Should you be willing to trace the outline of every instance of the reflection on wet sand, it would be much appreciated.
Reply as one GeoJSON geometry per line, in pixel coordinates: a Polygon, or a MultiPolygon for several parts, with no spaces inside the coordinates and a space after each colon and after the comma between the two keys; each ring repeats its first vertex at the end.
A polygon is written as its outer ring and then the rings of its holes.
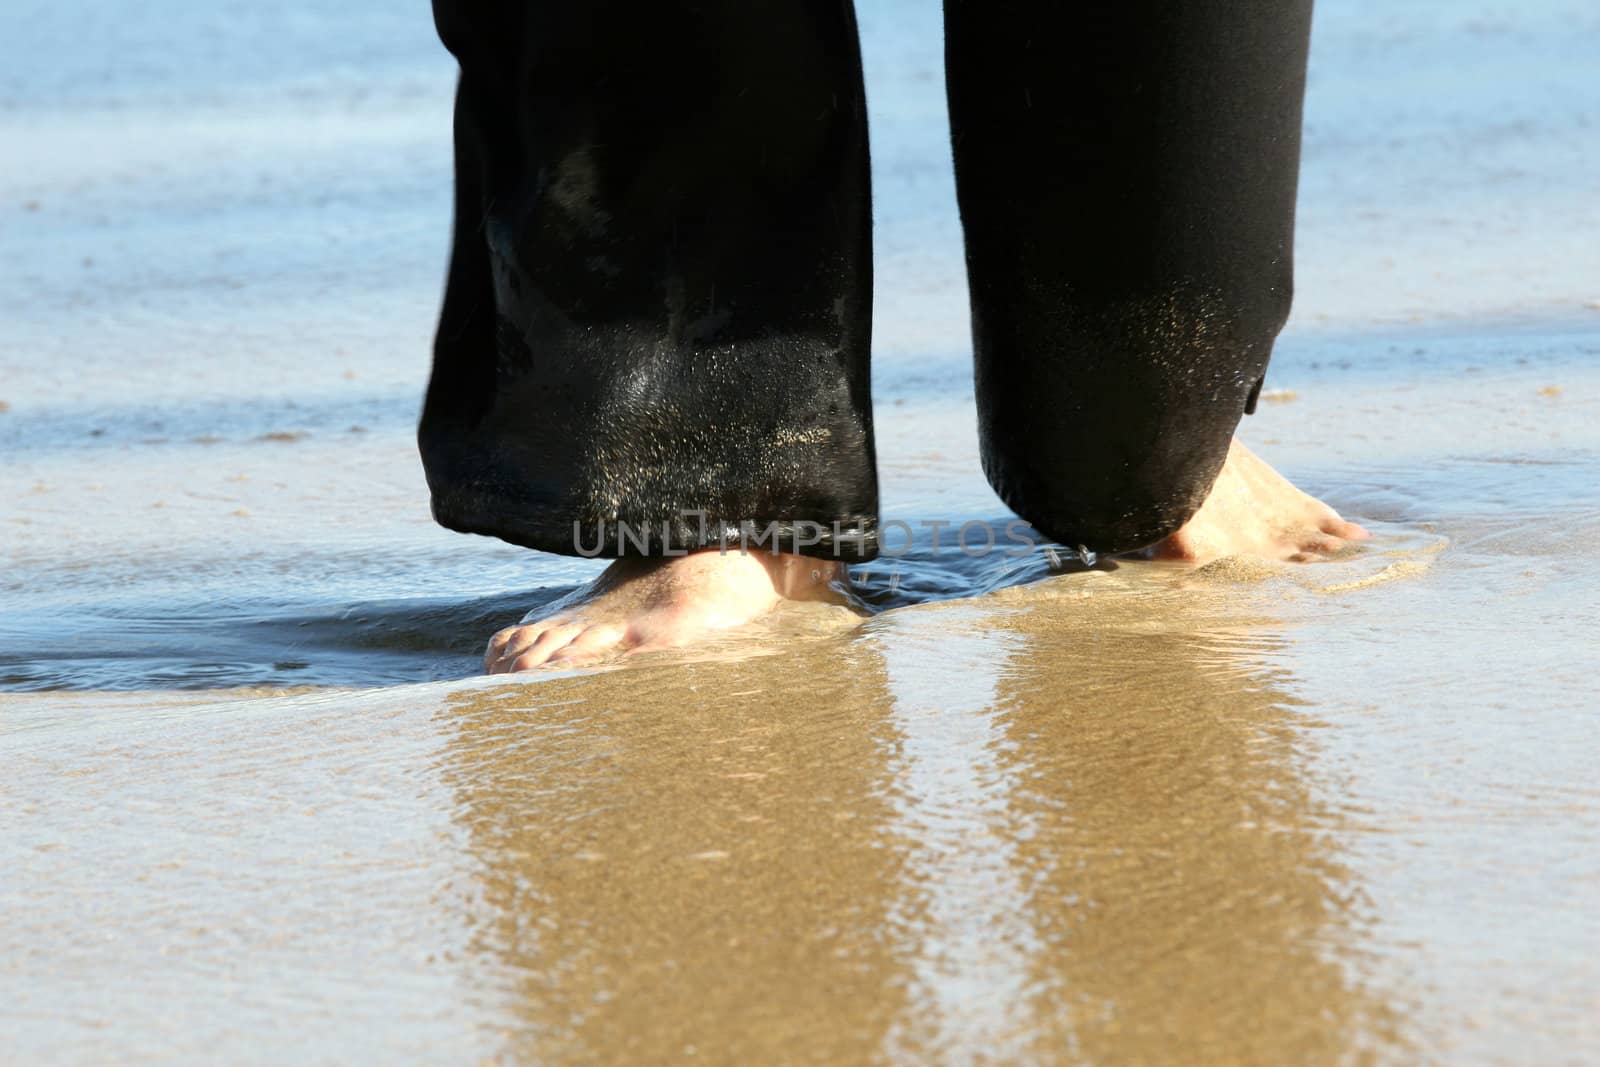
{"type": "Polygon", "coordinates": [[[1020,879],[1027,884],[1040,948],[1030,959],[1034,1009],[1030,1060],[1064,1049],[1085,1062],[1344,1063],[1398,1041],[1395,1015],[1359,981],[1360,888],[1339,861],[1334,838],[1341,825],[1312,789],[1315,729],[1295,711],[1287,677],[1270,663],[1274,647],[1270,621],[1243,619],[1225,607],[1225,587],[1163,597],[1159,607],[1118,598],[1088,598],[1016,618],[1024,638],[1000,687],[996,713],[1005,726],[1004,762],[1019,785],[1010,797],[1020,879]]]}
{"type": "Polygon", "coordinates": [[[734,1062],[764,1062],[785,1048],[840,1062],[859,1049],[876,1047],[899,1008],[905,950],[885,931],[904,853],[889,835],[892,735],[882,716],[886,690],[881,664],[866,645],[844,644],[790,663],[805,673],[772,672],[777,660],[653,667],[474,693],[447,711],[458,719],[447,775],[460,795],[460,812],[482,866],[482,899],[488,911],[477,943],[508,969],[520,1028],[507,1039],[513,1060],[631,1062],[689,1053],[734,1062]]]}
{"type": "Polygon", "coordinates": [[[1315,799],[1314,726],[1299,715],[1273,662],[1273,629],[1223,587],[1178,587],[1122,574],[1036,586],[996,601],[894,612],[851,637],[811,640],[778,657],[643,668],[461,692],[443,712],[451,736],[444,767],[478,872],[476,949],[497,975],[507,1020],[504,1056],[522,1062],[629,1062],[690,1054],[706,1062],[1346,1062],[1391,1053],[1401,1039],[1383,998],[1362,985],[1360,888],[1338,860],[1338,817],[1315,799]]]}

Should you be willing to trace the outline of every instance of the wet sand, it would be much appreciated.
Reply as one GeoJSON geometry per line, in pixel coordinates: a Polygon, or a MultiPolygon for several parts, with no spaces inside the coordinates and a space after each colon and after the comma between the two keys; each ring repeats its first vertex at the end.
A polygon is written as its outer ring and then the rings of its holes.
{"type": "MultiPolygon", "coordinates": [[[[415,12],[291,5],[254,27],[172,6],[178,45],[160,52],[118,7],[85,1],[29,20],[1,15],[0,145],[27,144],[30,165],[0,175],[0,493],[0,1031],[7,1062],[821,1063],[1584,1063],[1600,1058],[1600,774],[1594,737],[1600,574],[1600,297],[1596,223],[1592,15],[1549,3],[1518,16],[1426,3],[1379,17],[1330,2],[1320,10],[1308,118],[1298,306],[1245,439],[1297,481],[1375,529],[1370,546],[1318,566],[1075,564],[1065,555],[968,557],[931,541],[855,573],[871,619],[801,608],[697,654],[513,680],[472,677],[484,637],[597,569],[432,528],[410,438],[446,248],[449,68],[415,12]]],[[[912,4],[862,5],[875,133],[880,292],[875,374],[886,519],[1007,522],[977,470],[957,231],[940,131],[936,17],[912,4]]]]}

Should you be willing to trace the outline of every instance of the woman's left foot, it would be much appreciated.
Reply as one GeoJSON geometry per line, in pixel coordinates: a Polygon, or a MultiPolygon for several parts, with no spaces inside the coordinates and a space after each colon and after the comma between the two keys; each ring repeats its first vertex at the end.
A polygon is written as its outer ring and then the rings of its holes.
{"type": "Polygon", "coordinates": [[[1327,558],[1354,542],[1371,536],[1362,526],[1342,519],[1334,509],[1303,492],[1235,439],[1223,468],[1201,508],[1181,529],[1143,553],[1147,558],[1204,561],[1225,556],[1243,556],[1283,561],[1306,562],[1327,558]]]}

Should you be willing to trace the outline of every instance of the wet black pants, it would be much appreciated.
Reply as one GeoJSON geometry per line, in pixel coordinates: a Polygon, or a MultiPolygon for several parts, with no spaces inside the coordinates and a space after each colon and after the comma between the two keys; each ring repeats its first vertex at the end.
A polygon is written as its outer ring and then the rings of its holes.
{"type": "MultiPolygon", "coordinates": [[[[654,554],[762,534],[811,555],[865,560],[877,551],[877,495],[869,382],[871,215],[866,111],[851,0],[433,0],[438,31],[462,67],[455,117],[456,189],[454,248],[419,439],[438,521],[558,554],[654,554]]],[[[1106,553],[1139,548],[1175,531],[1202,502],[1255,395],[1291,301],[1293,220],[1311,0],[946,0],[946,60],[958,193],[967,250],[983,468],[1003,502],[1052,539],[1106,553]]]]}

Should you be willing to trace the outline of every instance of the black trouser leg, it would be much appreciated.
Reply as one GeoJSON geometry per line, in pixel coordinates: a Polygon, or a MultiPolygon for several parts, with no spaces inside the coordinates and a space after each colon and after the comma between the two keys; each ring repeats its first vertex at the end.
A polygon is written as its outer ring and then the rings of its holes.
{"type": "Polygon", "coordinates": [[[983,460],[987,478],[1008,505],[1052,538],[1108,553],[1143,547],[1176,530],[1201,504],[1223,463],[1233,430],[1252,404],[1291,301],[1292,232],[1311,0],[1134,0],[1120,4],[983,0],[946,0],[946,49],[956,171],[969,268],[983,460]]]}
{"type": "Polygon", "coordinates": [[[461,67],[456,119],[457,200],[453,256],[420,438],[436,518],[447,526],[558,553],[652,555],[773,530],[785,548],[848,560],[875,553],[877,496],[867,363],[870,326],[870,215],[866,120],[853,10],[848,0],[580,0],[435,0],[435,22],[461,67]]]}

